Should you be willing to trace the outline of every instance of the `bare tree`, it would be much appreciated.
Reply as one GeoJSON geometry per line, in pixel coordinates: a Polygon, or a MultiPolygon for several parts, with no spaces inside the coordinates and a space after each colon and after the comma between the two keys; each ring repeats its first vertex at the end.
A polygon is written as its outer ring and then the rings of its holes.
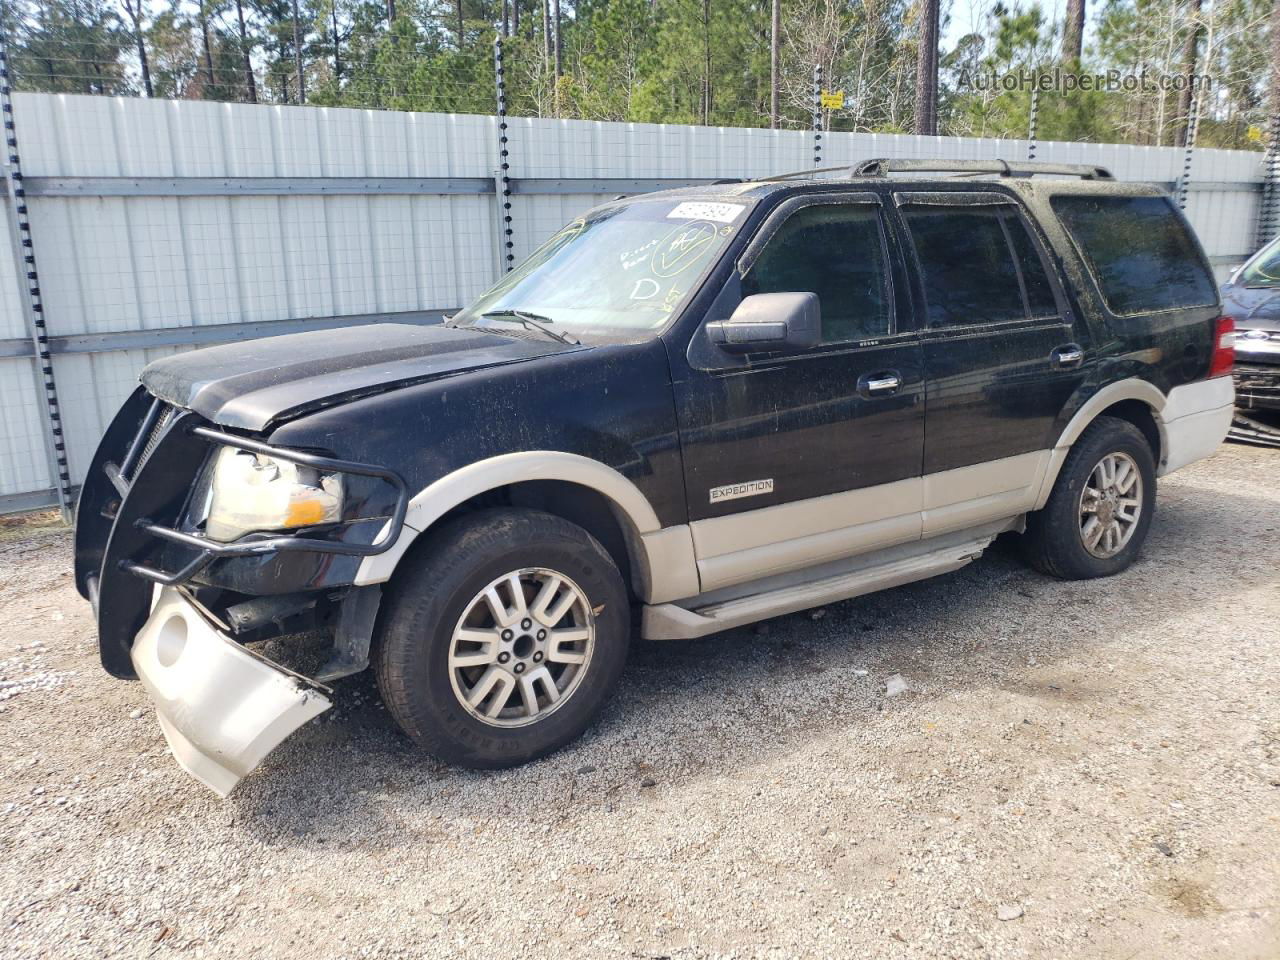
{"type": "Polygon", "coordinates": [[[1272,128],[1276,130],[1280,125],[1280,0],[1275,0],[1272,11],[1270,28],[1271,52],[1271,71],[1269,91],[1267,99],[1272,128]]]}
{"type": "Polygon", "coordinates": [[[199,28],[201,33],[202,49],[207,87],[206,96],[212,97],[216,86],[212,54],[212,45],[209,21],[211,10],[208,0],[200,0],[197,11],[199,28]]]}
{"type": "Polygon", "coordinates": [[[1082,56],[1082,48],[1085,19],[1085,0],[1067,0],[1067,7],[1063,34],[1061,58],[1064,64],[1079,63],[1082,56]]]}
{"type": "Polygon", "coordinates": [[[142,0],[122,0],[123,5],[133,24],[135,40],[140,63],[140,67],[146,96],[150,98],[154,96],[149,63],[141,21],[143,16],[142,0]]]}
{"type": "Polygon", "coordinates": [[[554,74],[557,85],[562,75],[562,45],[561,28],[562,24],[560,0],[552,0],[552,14],[554,22],[553,40],[554,52],[554,74]]]}
{"type": "Polygon", "coordinates": [[[542,31],[543,37],[544,59],[550,63],[552,56],[552,46],[550,23],[550,0],[542,0],[542,31]]]}
{"type": "Polygon", "coordinates": [[[395,0],[387,0],[386,5],[388,26],[393,24],[397,15],[395,0]]]}
{"type": "Polygon", "coordinates": [[[712,65],[710,31],[711,7],[711,0],[702,0],[702,18],[701,23],[703,35],[703,61],[702,104],[702,121],[704,125],[710,125],[710,119],[712,103],[712,82],[711,77],[712,65]]]}
{"type": "Polygon", "coordinates": [[[1188,84],[1179,92],[1178,109],[1178,125],[1175,135],[1175,145],[1186,146],[1192,101],[1196,77],[1198,50],[1203,28],[1200,16],[1202,8],[1202,0],[1190,0],[1189,15],[1191,23],[1183,55],[1183,72],[1188,84]]]}
{"type": "Polygon", "coordinates": [[[771,53],[770,112],[772,129],[778,129],[780,117],[779,100],[780,89],[779,80],[779,59],[780,49],[779,45],[780,23],[780,0],[772,0],[771,9],[771,26],[770,43],[771,53]]]}
{"type": "Polygon", "coordinates": [[[465,23],[463,5],[463,0],[456,0],[457,28],[457,45],[459,50],[463,49],[464,41],[465,23]]]}
{"type": "MultiPolygon", "coordinates": [[[[257,103],[256,84],[251,62],[250,50],[243,7],[243,0],[236,0],[236,6],[238,21],[241,54],[243,63],[248,100],[252,103],[257,103]]],[[[337,56],[336,29],[337,9],[335,1],[333,8],[333,12],[335,31],[335,69],[338,62],[337,56]]]]}
{"type": "Polygon", "coordinates": [[[338,6],[336,0],[332,0],[330,8],[330,16],[332,31],[332,46],[334,62],[334,78],[339,84],[342,78],[341,37],[338,18],[338,6]]]}
{"type": "Polygon", "coordinates": [[[939,31],[939,0],[921,0],[919,45],[917,55],[916,97],[915,110],[915,133],[922,135],[937,135],[938,57],[939,31]]]}
{"type": "Polygon", "coordinates": [[[306,94],[304,72],[303,53],[301,40],[300,23],[298,0],[292,0],[294,50],[298,84],[298,101],[301,105],[306,103],[306,94]]]}

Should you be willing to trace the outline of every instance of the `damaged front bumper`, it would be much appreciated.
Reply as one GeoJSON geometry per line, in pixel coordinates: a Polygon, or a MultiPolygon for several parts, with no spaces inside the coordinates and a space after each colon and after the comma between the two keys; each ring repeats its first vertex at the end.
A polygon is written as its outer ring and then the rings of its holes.
{"type": "MultiPolygon", "coordinates": [[[[87,471],[77,507],[75,563],[77,589],[95,608],[102,666],[121,679],[137,676],[129,652],[151,610],[154,587],[190,584],[202,603],[211,609],[252,599],[350,590],[361,559],[390,550],[401,532],[408,496],[403,478],[382,467],[277,446],[209,426],[195,414],[165,405],[139,388],[112,421],[87,471]],[[231,542],[212,541],[193,520],[203,471],[213,448],[234,447],[328,472],[340,473],[365,484],[352,515],[335,524],[280,533],[251,533],[231,542]]],[[[232,624],[242,640],[243,624],[232,624]]],[[[354,626],[372,626],[370,617],[354,626]]]]}
{"type": "Polygon", "coordinates": [[[176,587],[163,587],[143,628],[136,637],[130,654],[134,668],[155,705],[161,727],[176,760],[183,769],[224,797],[293,731],[331,707],[327,688],[261,658],[216,629],[176,587]]]}

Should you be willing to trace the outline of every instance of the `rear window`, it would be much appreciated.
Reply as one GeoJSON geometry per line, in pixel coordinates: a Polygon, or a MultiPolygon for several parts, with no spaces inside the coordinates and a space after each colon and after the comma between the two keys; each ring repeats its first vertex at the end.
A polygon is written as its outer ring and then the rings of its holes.
{"type": "Polygon", "coordinates": [[[1116,315],[1132,315],[1184,307],[1212,305],[1217,301],[1216,287],[1203,262],[1196,243],[1166,197],[1112,197],[1060,196],[1052,198],[1051,204],[1092,269],[1108,307],[1116,315]]]}

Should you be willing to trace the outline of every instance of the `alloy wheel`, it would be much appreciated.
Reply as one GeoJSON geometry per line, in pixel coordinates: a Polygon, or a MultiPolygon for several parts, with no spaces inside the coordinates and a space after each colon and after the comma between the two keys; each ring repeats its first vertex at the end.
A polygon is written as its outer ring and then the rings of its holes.
{"type": "Polygon", "coordinates": [[[449,671],[454,694],[467,712],[484,723],[500,727],[520,727],[542,720],[564,704],[578,688],[586,672],[595,642],[595,622],[586,594],[569,577],[546,568],[523,568],[498,577],[477,593],[467,605],[454,630],[449,649],[449,671]]]}
{"type": "Polygon", "coordinates": [[[1081,494],[1079,505],[1080,533],[1083,545],[1090,554],[1101,559],[1109,559],[1122,551],[1135,534],[1143,507],[1143,480],[1136,461],[1127,453],[1114,452],[1105,456],[1095,465],[1081,494]]]}

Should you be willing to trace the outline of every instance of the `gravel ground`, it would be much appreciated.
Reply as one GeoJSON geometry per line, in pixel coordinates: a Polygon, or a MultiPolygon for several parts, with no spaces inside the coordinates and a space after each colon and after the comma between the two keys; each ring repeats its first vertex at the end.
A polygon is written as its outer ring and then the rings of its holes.
{"type": "Polygon", "coordinates": [[[71,586],[69,535],[50,526],[0,526],[0,905],[6,956],[426,957],[430,956],[683,957],[1280,957],[1280,676],[1276,625],[1280,620],[1280,451],[1230,447],[1165,481],[1145,559],[1121,577],[1085,583],[1054,582],[1025,570],[1006,547],[947,577],[687,644],[637,644],[618,700],[584,740],[548,760],[509,772],[476,773],[444,768],[421,756],[391,725],[366,676],[342,682],[339,706],[290,740],[224,802],[173,764],[140,685],[112,680],[98,668],[91,617],[71,586]]]}

